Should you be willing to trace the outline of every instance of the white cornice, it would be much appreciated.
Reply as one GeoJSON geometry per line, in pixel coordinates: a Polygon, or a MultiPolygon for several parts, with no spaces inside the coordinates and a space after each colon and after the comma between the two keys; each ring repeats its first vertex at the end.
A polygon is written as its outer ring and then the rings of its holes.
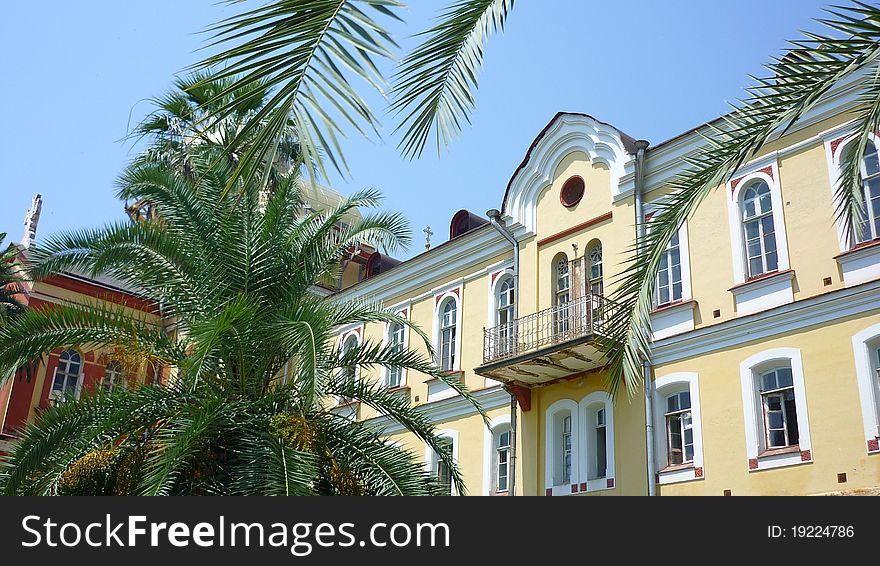
{"type": "MultiPolygon", "coordinates": [[[[647,152],[645,182],[647,192],[665,187],[676,175],[685,171],[688,166],[686,158],[694,155],[705,142],[700,132],[707,132],[708,126],[704,125],[668,142],[664,142],[647,152]]],[[[858,103],[858,92],[863,75],[855,75],[847,78],[836,85],[808,112],[790,128],[783,132],[785,136],[789,136],[834,116],[842,115],[858,103]]],[[[789,147],[776,153],[776,158],[781,157],[782,152],[791,153],[822,138],[824,133],[789,147]]],[[[616,201],[631,195],[633,186],[629,182],[626,188],[613,198],[616,201]]],[[[742,169],[751,168],[755,162],[771,158],[766,154],[762,154],[744,165],[742,169]]],[[[766,143],[775,141],[784,135],[781,129],[773,133],[766,143]]]]}
{"type": "Polygon", "coordinates": [[[349,300],[357,298],[368,298],[385,302],[402,295],[406,295],[426,286],[435,289],[449,282],[461,280],[462,274],[472,270],[478,265],[506,253],[512,254],[512,247],[497,231],[486,225],[415,257],[384,273],[361,282],[334,295],[340,300],[349,300]]]}
{"type": "MultiPolygon", "coordinates": [[[[477,411],[471,403],[459,395],[415,407],[426,415],[434,425],[448,420],[463,417],[477,415],[477,411]]],[[[510,405],[510,395],[500,385],[470,392],[477,401],[483,410],[487,411],[510,405]]],[[[380,416],[364,421],[381,429],[383,434],[394,434],[407,430],[402,425],[386,416],[380,416]]]]}
{"type": "Polygon", "coordinates": [[[536,207],[539,196],[552,182],[554,173],[561,160],[574,151],[580,151],[588,155],[591,162],[605,164],[611,172],[611,191],[614,196],[620,191],[620,181],[628,172],[626,166],[631,159],[619,132],[611,126],[584,115],[574,114],[561,114],[543,134],[531,151],[527,161],[515,174],[509,186],[504,205],[505,212],[504,221],[519,235],[525,236],[537,233],[536,207]]]}
{"type": "Polygon", "coordinates": [[[729,321],[658,341],[653,346],[651,356],[653,365],[662,365],[773,337],[790,332],[824,325],[848,317],[880,310],[880,280],[801,300],[765,311],[740,317],[729,321]]]}

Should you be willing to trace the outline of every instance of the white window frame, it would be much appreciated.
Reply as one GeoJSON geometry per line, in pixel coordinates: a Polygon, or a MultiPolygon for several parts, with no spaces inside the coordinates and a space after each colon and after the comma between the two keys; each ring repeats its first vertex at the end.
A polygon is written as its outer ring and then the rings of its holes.
{"type": "MultiPolygon", "coordinates": [[[[390,381],[391,368],[382,366],[381,371],[382,382],[384,386],[389,387],[390,381]]],[[[403,324],[403,347],[405,351],[409,347],[410,335],[410,330],[408,326],[403,324]]],[[[384,345],[388,346],[392,340],[391,330],[393,325],[389,323],[385,325],[384,338],[384,345]]],[[[393,309],[397,315],[409,320],[410,306],[406,305],[405,307],[393,309]]],[[[407,368],[400,368],[401,373],[399,387],[407,387],[407,368]]]]}
{"type": "Polygon", "coordinates": [[[456,308],[455,339],[453,367],[446,371],[455,372],[460,371],[461,363],[462,323],[463,318],[462,303],[460,296],[462,291],[459,286],[457,289],[458,293],[450,290],[440,295],[435,295],[434,302],[434,345],[437,365],[442,367],[441,361],[442,349],[442,321],[443,309],[450,299],[455,302],[456,308]]]}
{"type": "Polygon", "coordinates": [[[494,456],[496,439],[499,432],[507,430],[511,430],[511,421],[509,413],[490,419],[489,426],[484,428],[484,440],[482,495],[487,496],[495,494],[495,473],[494,456]]]}
{"type": "Polygon", "coordinates": [[[604,490],[613,488],[615,479],[614,414],[612,397],[604,391],[596,391],[584,397],[578,404],[580,434],[578,459],[579,463],[579,487],[578,492],[604,490]],[[595,428],[594,423],[598,407],[605,411],[605,440],[606,472],[604,476],[598,477],[592,473],[596,453],[595,428]],[[586,483],[586,490],[581,489],[586,483]]]}
{"type": "Polygon", "coordinates": [[[871,453],[880,453],[880,446],[876,450],[871,447],[880,441],[880,378],[876,369],[877,365],[877,353],[876,348],[880,347],[880,324],[875,324],[853,335],[852,340],[858,389],[867,451],[871,453]]]}
{"type": "Polygon", "coordinates": [[[745,251],[745,238],[742,214],[742,201],[743,191],[757,180],[765,181],[770,191],[777,253],[777,269],[771,273],[782,272],[790,269],[790,260],[788,250],[784,212],[784,206],[779,179],[778,166],[775,157],[771,163],[763,162],[751,166],[748,173],[734,175],[737,183],[735,188],[731,188],[733,180],[725,185],[728,202],[729,221],[732,249],[734,281],[738,285],[750,280],[766,276],[767,272],[750,279],[748,275],[748,269],[745,251]],[[767,166],[771,167],[772,177],[763,171],[767,166]]]}
{"type": "Polygon", "coordinates": [[[554,495],[568,495],[572,493],[572,488],[580,477],[580,428],[579,421],[580,413],[578,403],[569,399],[561,399],[550,405],[545,412],[545,490],[549,490],[554,495]],[[562,454],[561,449],[562,419],[566,413],[571,416],[572,432],[572,459],[571,482],[564,482],[556,479],[560,472],[562,454]]]}
{"type": "Polygon", "coordinates": [[[800,348],[774,348],[756,354],[743,361],[740,365],[741,385],[747,458],[751,461],[757,461],[757,467],[748,466],[749,472],[813,462],[803,363],[800,348]],[[760,375],[774,366],[787,364],[791,367],[798,423],[799,451],[758,456],[766,450],[764,436],[762,399],[759,390],[760,375]]]}
{"type": "MultiPolygon", "coordinates": [[[[459,431],[452,429],[443,429],[435,432],[435,435],[441,438],[446,438],[452,440],[452,454],[454,465],[459,466],[459,431]]],[[[425,446],[425,470],[430,474],[435,474],[436,467],[439,461],[439,457],[432,447],[426,443],[425,446]]],[[[454,496],[460,495],[459,494],[453,481],[450,493],[454,496]]]]}
{"type": "MultiPolygon", "coordinates": [[[[833,211],[839,209],[839,201],[837,194],[841,170],[841,160],[845,147],[856,139],[856,132],[850,132],[842,135],[834,135],[837,130],[825,134],[825,147],[829,173],[833,211]],[[832,152],[832,143],[841,137],[845,138],[836,146],[836,150],[832,152]]],[[[847,229],[841,218],[834,214],[834,220],[838,239],[839,249],[841,253],[853,250],[856,244],[847,238],[847,229]]],[[[880,136],[869,134],[869,138],[880,153],[880,136]]]]}
{"type": "MultiPolygon", "coordinates": [[[[675,300],[665,303],[659,303],[659,273],[655,285],[655,291],[652,299],[654,308],[658,308],[681,302],[686,302],[692,300],[692,289],[687,221],[684,221],[677,231],[679,242],[679,250],[681,265],[681,273],[682,295],[680,299],[675,300]]],[[[650,232],[653,219],[658,210],[661,202],[667,199],[660,199],[660,201],[656,201],[649,203],[645,206],[646,216],[645,220],[647,232],[650,232]]]]}
{"type": "MultiPolygon", "coordinates": [[[[52,401],[60,400],[64,398],[65,391],[63,388],[60,394],[55,391],[54,386],[55,380],[60,366],[62,362],[61,355],[68,351],[76,353],[80,358],[78,375],[76,377],[73,394],[74,399],[79,399],[84,379],[84,372],[86,360],[84,353],[74,348],[67,348],[58,354],[58,361],[52,375],[48,399],[52,401]]],[[[65,371],[66,377],[71,375],[65,371]]],[[[69,368],[69,363],[67,367],[69,368]]]]}
{"type": "Polygon", "coordinates": [[[125,379],[125,369],[120,361],[116,360],[110,360],[104,367],[104,374],[102,377],[100,387],[106,391],[111,391],[120,385],[120,379],[123,388],[126,388],[125,379]],[[118,366],[119,370],[113,370],[109,385],[107,381],[111,366],[118,366]]]}
{"type": "Polygon", "coordinates": [[[677,372],[657,377],[653,383],[654,412],[655,440],[655,454],[659,480],[661,485],[704,479],[702,424],[698,374],[693,372],[677,372]],[[667,438],[665,401],[668,396],[688,390],[691,401],[691,413],[694,448],[693,461],[673,468],[668,465],[669,459],[667,438]]]}
{"type": "MultiPolygon", "coordinates": [[[[339,343],[339,348],[340,352],[343,352],[346,344],[350,338],[354,337],[358,345],[362,344],[363,336],[363,325],[357,325],[346,329],[340,334],[339,343]]],[[[361,368],[355,365],[354,372],[354,379],[356,384],[361,378],[361,368]]],[[[340,396],[336,396],[336,401],[338,405],[343,405],[350,402],[352,400],[340,396]]],[[[346,370],[343,368],[339,368],[337,375],[338,379],[342,377],[342,373],[346,370]]]]}

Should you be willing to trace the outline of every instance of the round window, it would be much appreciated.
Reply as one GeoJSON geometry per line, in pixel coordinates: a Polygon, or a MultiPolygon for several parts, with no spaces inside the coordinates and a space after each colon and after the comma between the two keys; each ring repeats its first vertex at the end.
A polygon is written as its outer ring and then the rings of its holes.
{"type": "Polygon", "coordinates": [[[560,200],[563,205],[568,208],[573,207],[579,203],[583,196],[585,191],[585,184],[583,179],[577,175],[568,179],[564,184],[561,190],[560,196],[560,200]]]}

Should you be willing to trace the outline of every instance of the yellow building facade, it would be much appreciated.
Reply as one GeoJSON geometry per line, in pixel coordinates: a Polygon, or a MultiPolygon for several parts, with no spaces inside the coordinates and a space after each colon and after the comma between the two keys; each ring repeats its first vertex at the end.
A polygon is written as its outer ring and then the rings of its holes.
{"type": "MultiPolygon", "coordinates": [[[[623,390],[613,399],[604,390],[603,359],[593,341],[601,332],[624,261],[636,238],[636,192],[641,196],[646,221],[668,193],[669,181],[686,167],[685,158],[703,142],[698,129],[651,147],[586,114],[560,113],[541,131],[512,175],[492,221],[464,211],[453,219],[448,242],[368,277],[336,294],[340,299],[367,298],[399,312],[428,333],[440,365],[461,378],[489,415],[489,428],[472,407],[445,384],[422,375],[381,368],[358,376],[394,387],[429,415],[461,468],[470,495],[520,495],[747,495],[814,494],[880,487],[880,184],[876,150],[864,156],[868,217],[851,238],[836,218],[834,195],[840,155],[853,132],[848,111],[854,103],[853,81],[840,85],[784,136],[777,136],[703,201],[669,246],[661,268],[651,320],[654,340],[648,363],[648,394],[623,390]],[[515,464],[511,443],[515,426],[515,464]]],[[[425,459],[425,467],[442,476],[445,472],[430,448],[369,409],[341,403],[337,411],[384,426],[387,435],[425,459]]],[[[339,329],[340,345],[366,339],[423,349],[421,339],[409,329],[372,324],[339,329]]]]}

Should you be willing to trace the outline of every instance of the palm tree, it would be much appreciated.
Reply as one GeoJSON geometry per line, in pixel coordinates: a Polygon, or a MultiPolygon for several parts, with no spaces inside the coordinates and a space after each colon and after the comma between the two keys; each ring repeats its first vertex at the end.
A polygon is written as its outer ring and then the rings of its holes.
{"type": "MultiPolygon", "coordinates": [[[[0,253],[0,327],[12,317],[23,312],[24,306],[16,296],[21,292],[21,280],[18,266],[16,261],[21,251],[15,245],[11,244],[0,253]]],[[[0,246],[6,237],[6,233],[0,233],[0,246]]]]}
{"type": "Polygon", "coordinates": [[[336,328],[356,322],[411,323],[368,301],[341,302],[314,294],[314,283],[336,276],[340,257],[356,241],[370,240],[394,249],[410,241],[405,222],[398,214],[375,212],[352,224],[339,223],[352,209],[376,207],[380,199],[373,190],[356,194],[331,211],[306,213],[291,175],[267,197],[254,182],[243,186],[242,194],[222,196],[233,166],[197,156],[192,180],[151,162],[132,167],[121,182],[144,195],[155,206],[161,222],[124,223],[54,237],[29,253],[28,268],[35,281],[70,268],[93,275],[110,275],[138,289],[162,306],[162,325],[176,327],[173,332],[108,304],[59,305],[49,310],[28,310],[0,330],[0,375],[58,347],[79,344],[118,351],[165,369],[166,383],[96,394],[80,401],[58,401],[24,429],[0,469],[0,491],[9,494],[95,493],[150,494],[433,494],[439,489],[415,455],[380,438],[380,430],[333,412],[333,398],[349,398],[380,411],[431,446],[451,469],[456,488],[466,490],[459,472],[427,418],[407,401],[369,379],[349,380],[343,376],[378,366],[405,367],[443,380],[473,402],[469,393],[433,365],[429,340],[419,328],[410,326],[425,342],[426,355],[366,340],[353,349],[334,344],[336,328]]]}
{"type": "MultiPolygon", "coordinates": [[[[239,138],[234,149],[232,142],[245,125],[265,104],[268,94],[265,84],[259,81],[242,86],[236,85],[236,78],[215,79],[204,73],[196,73],[176,80],[170,91],[152,101],[155,107],[133,130],[129,137],[135,141],[148,140],[147,148],[133,160],[135,166],[147,163],[164,164],[183,177],[192,178],[194,171],[193,159],[208,152],[216,159],[222,159],[236,165],[240,152],[249,148],[253,140],[248,138],[239,138]],[[227,106],[231,109],[221,117],[216,116],[227,106]],[[208,122],[207,117],[215,117],[208,122]]],[[[279,129],[274,153],[270,160],[274,166],[266,169],[265,162],[260,165],[268,174],[267,184],[274,185],[299,164],[299,147],[292,119],[279,129]]],[[[125,211],[134,221],[154,219],[154,212],[149,201],[124,184],[117,196],[126,202],[125,211]]]]}
{"type": "MultiPolygon", "coordinates": [[[[662,254],[678,226],[690,216],[702,200],[757,151],[775,133],[783,131],[810,110],[832,86],[857,74],[863,85],[854,112],[859,141],[850,145],[837,191],[838,214],[848,227],[864,215],[859,162],[870,132],[877,130],[880,112],[880,7],[857,1],[829,12],[829,18],[819,20],[829,31],[824,35],[805,33],[788,52],[768,65],[769,77],[757,79],[748,90],[749,96],[706,132],[707,142],[691,160],[689,169],[672,181],[673,196],[652,219],[652,231],[631,255],[628,268],[613,299],[622,305],[610,322],[611,333],[602,344],[609,357],[609,389],[614,393],[623,379],[631,395],[641,387],[641,358],[650,348],[650,311],[654,282],[662,254]]],[[[223,66],[213,77],[241,76],[238,87],[261,81],[274,93],[259,114],[262,122],[252,121],[240,131],[254,140],[249,155],[259,156],[270,151],[273,139],[286,117],[292,117],[300,133],[301,152],[323,170],[322,151],[339,171],[345,167],[339,139],[347,126],[361,133],[377,127],[377,119],[340,68],[385,93],[387,83],[372,59],[392,58],[396,43],[376,18],[400,18],[397,0],[276,0],[233,16],[213,26],[214,44],[226,48],[199,64],[203,68],[223,66]]],[[[514,0],[456,0],[439,15],[436,25],[421,34],[425,40],[401,60],[390,90],[390,108],[399,121],[400,149],[408,157],[419,157],[432,133],[440,149],[463,127],[474,107],[474,96],[486,41],[492,33],[503,29],[514,0]]],[[[243,159],[232,178],[254,174],[243,159]]]]}

